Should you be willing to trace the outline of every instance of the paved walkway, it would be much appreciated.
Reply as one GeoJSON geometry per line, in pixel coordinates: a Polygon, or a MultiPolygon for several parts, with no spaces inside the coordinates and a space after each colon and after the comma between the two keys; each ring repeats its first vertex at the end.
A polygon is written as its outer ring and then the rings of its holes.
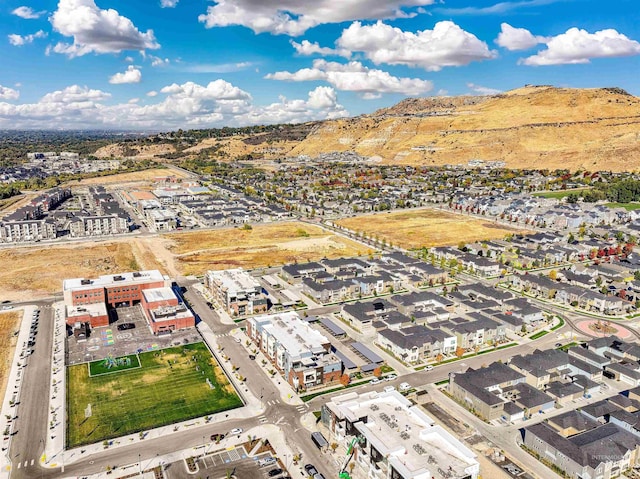
{"type": "MultiPolygon", "coordinates": [[[[172,463],[178,463],[175,467],[186,467],[186,462],[184,462],[187,458],[214,454],[231,450],[240,443],[237,435],[230,435],[218,443],[209,442],[198,446],[187,448],[136,463],[120,466],[113,472],[106,471],[87,476],[88,479],[110,479],[126,475],[139,473],[140,470],[146,471],[159,466],[165,466],[172,463]]],[[[302,466],[293,466],[292,457],[298,452],[295,446],[291,446],[281,432],[280,428],[274,425],[262,425],[243,432],[243,436],[251,435],[260,438],[267,439],[274,449],[276,455],[285,465],[289,465],[290,474],[302,466]]]]}

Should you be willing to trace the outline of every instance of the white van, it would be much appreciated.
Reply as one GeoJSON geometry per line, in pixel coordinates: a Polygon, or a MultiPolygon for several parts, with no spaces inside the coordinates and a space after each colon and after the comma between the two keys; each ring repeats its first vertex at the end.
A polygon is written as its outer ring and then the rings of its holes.
{"type": "Polygon", "coordinates": [[[412,388],[409,383],[405,382],[404,382],[399,385],[399,390],[402,391],[406,391],[412,388]]]}

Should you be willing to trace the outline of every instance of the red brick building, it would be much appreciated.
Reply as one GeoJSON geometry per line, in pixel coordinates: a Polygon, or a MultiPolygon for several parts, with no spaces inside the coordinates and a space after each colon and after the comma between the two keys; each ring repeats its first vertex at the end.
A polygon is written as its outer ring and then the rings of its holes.
{"type": "Polygon", "coordinates": [[[189,309],[180,302],[171,288],[171,281],[156,270],[132,272],[101,276],[96,279],[79,278],[63,280],[63,292],[67,315],[66,323],[70,325],[77,323],[89,323],[92,328],[109,325],[108,309],[123,306],[134,306],[140,304],[144,310],[148,323],[155,334],[183,329],[195,326],[195,318],[189,309]]]}

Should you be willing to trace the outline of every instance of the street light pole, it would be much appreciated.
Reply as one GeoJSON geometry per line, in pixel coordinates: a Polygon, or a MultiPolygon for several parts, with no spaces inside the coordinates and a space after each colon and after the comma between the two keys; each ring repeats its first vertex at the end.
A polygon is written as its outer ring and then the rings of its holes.
{"type": "Polygon", "coordinates": [[[141,455],[140,453],[138,454],[139,460],[139,475],[142,476],[142,466],[141,459],[141,455]]]}

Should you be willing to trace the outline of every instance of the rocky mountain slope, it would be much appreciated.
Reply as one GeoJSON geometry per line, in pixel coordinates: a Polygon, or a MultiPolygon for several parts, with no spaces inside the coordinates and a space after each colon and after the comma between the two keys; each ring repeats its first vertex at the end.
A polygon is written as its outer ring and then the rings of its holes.
{"type": "Polygon", "coordinates": [[[567,168],[571,169],[627,171],[640,169],[640,99],[618,88],[572,89],[547,86],[527,86],[493,96],[476,96],[409,98],[393,106],[359,117],[284,127],[277,132],[204,140],[200,145],[184,150],[183,154],[195,154],[205,147],[216,150],[216,159],[230,160],[250,155],[255,159],[273,159],[301,155],[316,156],[323,153],[350,151],[391,164],[429,165],[466,164],[469,160],[502,161],[512,168],[567,168]]]}

